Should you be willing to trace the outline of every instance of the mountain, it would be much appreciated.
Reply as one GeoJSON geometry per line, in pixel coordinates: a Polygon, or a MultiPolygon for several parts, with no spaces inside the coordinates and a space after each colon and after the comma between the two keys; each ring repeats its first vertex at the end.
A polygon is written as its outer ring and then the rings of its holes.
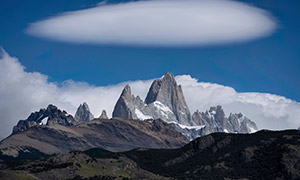
{"type": "MultiPolygon", "coordinates": [[[[130,85],[126,85],[121,94],[115,106],[113,113],[113,117],[115,117],[125,119],[139,119],[139,109],[142,109],[142,106],[144,106],[143,102],[138,95],[136,98],[133,94],[132,96],[130,85]]],[[[144,116],[143,119],[146,119],[146,116],[144,116]]],[[[151,118],[153,117],[149,117],[149,119],[151,118]]]]}
{"type": "Polygon", "coordinates": [[[125,119],[138,119],[142,120],[147,119],[162,119],[167,122],[176,122],[188,125],[191,123],[191,118],[189,110],[184,98],[181,86],[178,86],[173,75],[171,73],[167,73],[160,79],[155,80],[152,84],[144,103],[139,96],[135,97],[135,96],[131,94],[131,89],[129,85],[126,85],[120,97],[115,106],[113,113],[113,117],[117,117],[125,119]]]}
{"type": "Polygon", "coordinates": [[[155,80],[152,84],[145,100],[145,103],[149,106],[151,103],[155,106],[161,106],[157,109],[164,113],[157,115],[160,117],[153,117],[156,118],[161,118],[165,117],[164,109],[172,110],[170,111],[175,115],[175,119],[170,118],[167,116],[166,120],[171,121],[175,121],[181,124],[188,125],[192,124],[191,119],[190,112],[184,98],[182,89],[180,85],[178,86],[173,74],[172,74],[168,72],[160,79],[155,80]]]}
{"type": "Polygon", "coordinates": [[[173,149],[152,149],[140,148],[125,152],[114,153],[101,149],[92,149],[82,152],[77,151],[59,155],[46,159],[29,162],[27,161],[16,164],[4,161],[0,167],[0,174],[3,179],[18,179],[15,177],[21,177],[25,179],[84,179],[184,179],[199,180],[203,179],[216,180],[222,179],[227,180],[268,180],[272,179],[281,180],[295,180],[300,179],[300,140],[300,130],[270,131],[263,130],[252,134],[239,134],[215,133],[195,139],[181,148],[173,149]]]}
{"type": "Polygon", "coordinates": [[[134,96],[129,85],[125,86],[115,106],[112,119],[108,119],[106,111],[101,112],[99,119],[95,119],[89,109],[87,103],[80,104],[74,118],[65,111],[62,111],[53,105],[50,105],[45,109],[33,113],[25,120],[20,120],[13,130],[13,134],[0,142],[0,155],[11,157],[25,156],[38,152],[47,156],[51,154],[62,153],[77,150],[85,150],[91,148],[98,147],[112,151],[121,151],[128,150],[139,147],[158,148],[170,148],[179,147],[188,141],[196,138],[202,136],[216,132],[237,133],[254,133],[257,129],[256,124],[240,113],[236,114],[231,113],[227,118],[221,106],[211,107],[209,111],[203,112],[197,111],[191,115],[185,100],[181,86],[177,84],[174,77],[171,73],[167,73],[159,79],[154,80],[144,101],[138,96],[134,96]]]}
{"type": "Polygon", "coordinates": [[[62,111],[57,108],[57,107],[53,105],[49,105],[46,109],[41,109],[40,111],[29,114],[31,115],[25,120],[20,120],[17,125],[13,127],[13,134],[24,131],[29,128],[34,126],[43,125],[53,126],[54,125],[60,125],[69,126],[75,124],[76,122],[73,117],[74,116],[68,115],[66,111],[62,111]]]}
{"type": "Polygon", "coordinates": [[[107,112],[104,110],[102,110],[101,115],[100,114],[99,119],[109,119],[107,115],[107,112]]]}
{"type": "Polygon", "coordinates": [[[68,118],[74,120],[71,115],[67,116],[65,111],[62,111],[50,104],[47,109],[42,109],[38,112],[32,113],[27,120],[21,120],[16,127],[13,134],[0,142],[0,157],[5,158],[17,157],[21,158],[37,152],[48,155],[67,152],[77,150],[86,150],[92,148],[97,147],[112,151],[124,151],[139,147],[156,148],[173,148],[182,146],[188,142],[185,137],[168,124],[160,120],[149,120],[145,121],[133,120],[126,120],[117,118],[107,119],[95,119],[89,122],[73,124],[64,124],[59,122],[67,122],[68,118]],[[48,118],[48,122],[46,124],[42,124],[42,119],[48,118]],[[27,125],[28,124],[32,125],[29,128],[27,125]],[[25,124],[26,126],[21,126],[21,124],[25,124]]]}
{"type": "Polygon", "coordinates": [[[240,133],[251,133],[257,131],[257,125],[241,113],[236,114],[230,113],[229,117],[226,117],[224,111],[221,106],[211,107],[209,111],[203,112],[197,111],[191,114],[185,100],[181,86],[177,84],[174,76],[170,73],[167,73],[159,79],[154,80],[148,92],[144,102],[139,96],[135,96],[131,93],[131,89],[129,85],[126,85],[121,94],[115,106],[113,113],[113,117],[117,117],[125,119],[138,119],[142,120],[149,119],[160,119],[172,125],[176,130],[184,135],[189,139],[192,140],[198,137],[215,132],[240,133]]]}
{"type": "Polygon", "coordinates": [[[217,105],[219,106],[211,107],[209,111],[203,112],[197,111],[191,116],[196,126],[187,126],[176,123],[170,123],[175,129],[185,135],[188,139],[192,140],[198,137],[216,132],[237,133],[252,133],[257,131],[257,127],[256,124],[246,117],[241,113],[236,114],[230,113],[229,117],[226,117],[224,111],[221,106],[217,105]]]}
{"type": "Polygon", "coordinates": [[[81,103],[77,110],[75,116],[75,120],[78,122],[88,122],[94,119],[94,117],[92,113],[91,113],[88,105],[85,101],[82,105],[81,103]]]}

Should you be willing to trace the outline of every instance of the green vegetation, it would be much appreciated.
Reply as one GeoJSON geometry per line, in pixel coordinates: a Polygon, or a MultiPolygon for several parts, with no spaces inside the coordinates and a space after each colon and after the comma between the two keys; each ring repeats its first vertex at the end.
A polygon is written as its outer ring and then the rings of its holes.
{"type": "Polygon", "coordinates": [[[17,180],[38,180],[30,175],[22,173],[16,173],[14,178],[12,179],[17,180]]]}

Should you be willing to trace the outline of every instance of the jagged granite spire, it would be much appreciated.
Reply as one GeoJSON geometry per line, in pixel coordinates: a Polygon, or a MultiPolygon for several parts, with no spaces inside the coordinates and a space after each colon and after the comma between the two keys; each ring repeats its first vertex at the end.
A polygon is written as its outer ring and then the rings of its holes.
{"type": "Polygon", "coordinates": [[[109,119],[107,115],[106,110],[102,110],[102,112],[100,116],[99,115],[99,119],[109,119]]]}
{"type": "Polygon", "coordinates": [[[77,110],[75,116],[75,120],[78,122],[88,122],[92,120],[93,118],[94,120],[94,117],[92,113],[91,113],[88,105],[85,101],[82,105],[81,103],[77,110]]]}
{"type": "MultiPolygon", "coordinates": [[[[143,117],[148,117],[143,114],[143,110],[145,106],[144,102],[143,102],[139,96],[135,97],[135,96],[131,94],[131,89],[129,85],[126,85],[121,94],[114,108],[113,115],[113,117],[116,117],[124,119],[142,119],[140,120],[147,119],[143,117]]],[[[151,118],[150,115],[149,118],[151,118]]]]}
{"type": "Polygon", "coordinates": [[[128,106],[128,104],[132,101],[131,98],[132,97],[131,93],[131,89],[129,85],[127,84],[124,88],[114,108],[113,115],[113,117],[117,117],[125,119],[131,119],[133,118],[131,110],[128,106]]]}
{"type": "Polygon", "coordinates": [[[113,113],[113,117],[117,117],[125,119],[140,119],[142,120],[152,118],[157,119],[161,119],[167,122],[175,122],[187,125],[192,125],[191,116],[187,105],[184,98],[181,86],[178,86],[174,77],[171,73],[166,73],[163,77],[154,81],[151,86],[148,93],[144,103],[139,96],[136,97],[131,94],[131,90],[129,85],[126,85],[114,109],[113,113]]]}
{"type": "Polygon", "coordinates": [[[182,124],[191,125],[191,117],[189,109],[185,101],[185,100],[182,89],[180,85],[178,86],[174,76],[171,73],[167,72],[162,78],[155,80],[152,84],[145,100],[145,103],[148,105],[157,101],[168,107],[174,114],[177,122],[182,124]]]}

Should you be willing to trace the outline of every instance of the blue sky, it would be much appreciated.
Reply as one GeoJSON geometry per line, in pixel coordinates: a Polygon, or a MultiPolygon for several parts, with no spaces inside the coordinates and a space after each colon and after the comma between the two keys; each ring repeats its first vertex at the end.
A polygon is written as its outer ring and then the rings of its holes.
{"type": "Polygon", "coordinates": [[[277,20],[280,27],[272,35],[251,41],[232,44],[209,46],[172,48],[152,47],[138,47],[115,45],[100,45],[76,44],[61,42],[30,36],[24,32],[29,24],[64,12],[92,7],[100,1],[92,0],[75,0],[71,2],[66,0],[55,1],[46,0],[42,1],[34,0],[23,1],[19,0],[0,0],[0,19],[1,23],[0,34],[0,44],[7,52],[16,57],[25,66],[27,71],[36,71],[49,76],[49,80],[55,82],[62,82],[68,79],[76,81],[85,81],[91,84],[98,85],[114,84],[128,80],[149,79],[161,76],[168,71],[176,75],[189,74],[201,81],[217,83],[233,87],[239,92],[266,92],[284,96],[300,102],[300,50],[300,39],[299,35],[300,29],[299,21],[300,13],[298,9],[300,2],[296,0],[288,1],[252,0],[242,1],[269,11],[277,20]]]}

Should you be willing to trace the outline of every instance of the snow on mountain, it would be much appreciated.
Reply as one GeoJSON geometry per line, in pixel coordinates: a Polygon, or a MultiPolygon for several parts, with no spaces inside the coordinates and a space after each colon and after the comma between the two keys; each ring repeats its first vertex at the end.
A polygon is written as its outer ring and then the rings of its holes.
{"type": "Polygon", "coordinates": [[[44,117],[46,118],[43,118],[39,124],[40,125],[46,125],[48,121],[49,117],[44,117]]]}
{"type": "Polygon", "coordinates": [[[139,109],[135,109],[135,113],[138,119],[140,120],[153,119],[153,117],[151,116],[144,115],[139,109]]]}

